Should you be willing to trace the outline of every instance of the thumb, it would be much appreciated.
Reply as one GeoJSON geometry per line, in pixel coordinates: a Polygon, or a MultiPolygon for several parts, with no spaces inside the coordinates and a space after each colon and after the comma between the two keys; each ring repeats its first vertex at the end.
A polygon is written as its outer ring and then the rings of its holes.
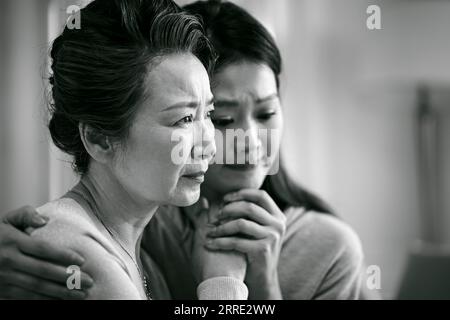
{"type": "Polygon", "coordinates": [[[48,218],[39,214],[33,207],[29,206],[25,206],[21,208],[10,212],[6,214],[4,218],[4,222],[13,226],[19,229],[24,230],[28,228],[28,227],[37,228],[44,226],[48,222],[48,218]]]}

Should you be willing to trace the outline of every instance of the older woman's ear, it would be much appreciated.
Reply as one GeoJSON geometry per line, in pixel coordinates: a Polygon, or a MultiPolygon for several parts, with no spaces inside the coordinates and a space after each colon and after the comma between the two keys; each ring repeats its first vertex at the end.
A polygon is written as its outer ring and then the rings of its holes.
{"type": "Polygon", "coordinates": [[[86,150],[91,158],[101,163],[106,163],[110,159],[113,154],[113,146],[110,138],[91,126],[80,122],[79,127],[79,131],[80,137],[86,150]]]}

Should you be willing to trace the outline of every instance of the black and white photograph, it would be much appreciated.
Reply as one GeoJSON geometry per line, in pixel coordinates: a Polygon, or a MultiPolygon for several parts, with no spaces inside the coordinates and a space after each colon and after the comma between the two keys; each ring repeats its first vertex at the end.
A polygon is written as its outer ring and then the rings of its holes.
{"type": "Polygon", "coordinates": [[[190,316],[205,318],[221,315],[275,315],[283,307],[274,300],[450,300],[450,1],[435,0],[0,0],[0,300],[177,300],[169,310],[174,319],[190,316]],[[195,306],[195,300],[212,300],[223,304],[195,306]]]}

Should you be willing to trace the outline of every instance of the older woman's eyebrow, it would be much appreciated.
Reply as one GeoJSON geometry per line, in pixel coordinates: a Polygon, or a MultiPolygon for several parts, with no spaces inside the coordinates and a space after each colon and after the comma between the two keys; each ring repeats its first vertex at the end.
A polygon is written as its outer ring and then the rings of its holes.
{"type": "MultiPolygon", "coordinates": [[[[195,109],[199,107],[199,106],[203,104],[199,101],[183,101],[174,104],[160,111],[163,112],[168,111],[176,109],[185,108],[190,108],[195,109]]],[[[206,106],[212,105],[214,103],[214,99],[213,97],[209,99],[208,99],[206,103],[206,106]]]]}
{"type": "MultiPolygon", "coordinates": [[[[215,106],[218,107],[237,107],[240,105],[240,101],[236,100],[228,99],[223,99],[219,98],[215,100],[215,106]]],[[[256,98],[254,102],[258,104],[266,102],[279,97],[278,92],[277,92],[261,98],[256,98]]]]}

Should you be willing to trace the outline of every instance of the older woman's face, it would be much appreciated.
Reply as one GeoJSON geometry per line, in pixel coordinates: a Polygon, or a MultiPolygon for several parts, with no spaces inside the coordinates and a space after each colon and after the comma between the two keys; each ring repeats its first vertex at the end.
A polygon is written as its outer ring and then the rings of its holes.
{"type": "Polygon", "coordinates": [[[214,140],[214,128],[210,118],[213,107],[209,80],[206,70],[197,58],[189,54],[174,54],[165,57],[152,68],[146,80],[147,92],[147,98],[140,107],[125,143],[117,157],[114,166],[114,171],[120,182],[131,196],[139,201],[155,202],[159,204],[170,204],[180,206],[190,205],[198,200],[203,176],[215,151],[214,140]]]}
{"type": "Polygon", "coordinates": [[[213,89],[215,100],[215,110],[212,117],[216,130],[221,131],[216,133],[217,156],[215,163],[211,165],[202,188],[211,190],[219,195],[244,188],[260,188],[267,174],[276,172],[276,163],[280,145],[283,126],[283,119],[275,76],[271,69],[267,65],[247,62],[240,63],[231,64],[214,76],[213,89]],[[234,159],[234,164],[229,163],[229,159],[234,159]],[[235,131],[238,139],[231,135],[235,131]],[[245,140],[238,134],[245,134],[245,140]],[[241,159],[245,159],[244,164],[241,159]]]}

